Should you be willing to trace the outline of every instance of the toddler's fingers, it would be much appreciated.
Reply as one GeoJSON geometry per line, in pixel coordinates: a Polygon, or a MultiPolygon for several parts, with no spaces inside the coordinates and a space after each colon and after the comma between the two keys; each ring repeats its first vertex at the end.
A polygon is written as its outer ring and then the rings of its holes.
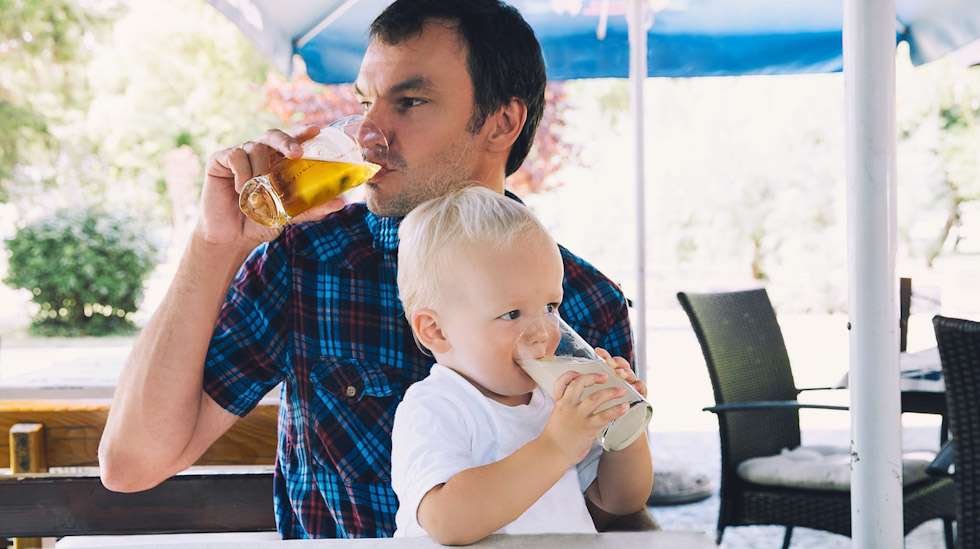
{"type": "Polygon", "coordinates": [[[594,392],[582,401],[580,405],[581,411],[586,415],[591,415],[597,409],[605,403],[611,400],[621,397],[626,393],[626,389],[619,387],[613,387],[594,392]]]}
{"type": "Polygon", "coordinates": [[[611,358],[614,363],[614,368],[624,368],[632,372],[632,368],[629,362],[625,358],[617,356],[611,358]]]}
{"type": "Polygon", "coordinates": [[[612,356],[605,349],[596,347],[595,350],[596,353],[601,359],[612,367],[616,367],[612,361],[612,356]]]}
{"type": "Polygon", "coordinates": [[[579,403],[582,399],[582,394],[585,388],[591,385],[605,382],[607,378],[607,374],[587,374],[581,375],[571,381],[565,393],[566,397],[575,403],[579,403]]]}
{"type": "Polygon", "coordinates": [[[594,414],[590,417],[590,423],[593,427],[600,428],[608,424],[618,418],[622,416],[629,410],[629,403],[623,403],[602,412],[594,414]]]}
{"type": "Polygon", "coordinates": [[[575,379],[581,375],[577,372],[573,371],[569,371],[562,375],[556,380],[554,388],[554,399],[557,401],[563,399],[567,390],[569,384],[575,379]]]}

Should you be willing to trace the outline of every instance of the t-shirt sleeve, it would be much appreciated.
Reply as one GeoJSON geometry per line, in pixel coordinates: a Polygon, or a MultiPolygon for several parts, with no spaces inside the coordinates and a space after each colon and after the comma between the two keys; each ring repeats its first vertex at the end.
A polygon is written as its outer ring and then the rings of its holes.
{"type": "Polygon", "coordinates": [[[204,390],[219,404],[231,413],[244,417],[277,384],[284,378],[290,359],[288,344],[288,316],[290,288],[290,268],[282,237],[272,242],[260,245],[251,253],[232,282],[220,311],[207,351],[204,368],[204,390]]]}
{"type": "Polygon", "coordinates": [[[576,465],[577,474],[581,491],[584,493],[587,489],[597,477],[600,458],[602,457],[602,447],[598,442],[594,442],[591,447],[585,458],[576,465]]]}
{"type": "Polygon", "coordinates": [[[451,400],[437,395],[409,391],[396,412],[392,435],[392,486],[399,500],[397,527],[399,531],[418,532],[421,528],[417,521],[417,511],[422,498],[433,488],[446,482],[461,471],[477,466],[471,442],[474,426],[468,422],[465,410],[451,400]]]}

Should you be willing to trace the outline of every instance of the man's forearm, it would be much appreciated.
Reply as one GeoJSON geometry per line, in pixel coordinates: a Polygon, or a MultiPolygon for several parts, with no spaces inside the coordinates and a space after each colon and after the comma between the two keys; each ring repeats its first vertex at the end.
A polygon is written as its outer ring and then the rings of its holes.
{"type": "Polygon", "coordinates": [[[465,470],[452,477],[447,483],[430,491],[423,499],[418,512],[420,523],[435,540],[443,544],[455,545],[474,543],[518,518],[558,481],[571,465],[566,463],[560,452],[546,440],[539,438],[522,447],[513,454],[498,462],[465,470]]]}
{"type": "Polygon", "coordinates": [[[592,502],[606,512],[619,515],[632,513],[644,508],[652,487],[652,462],[646,435],[645,433],[627,448],[617,452],[604,452],[600,459],[596,481],[586,493],[592,502]]]}
{"type": "Polygon", "coordinates": [[[122,490],[160,481],[172,474],[195,429],[203,395],[203,363],[214,326],[230,282],[249,252],[246,246],[220,247],[206,243],[196,231],[192,236],[173,281],[163,301],[137,339],[118,382],[99,450],[100,464],[104,481],[112,488],[122,490]]]}

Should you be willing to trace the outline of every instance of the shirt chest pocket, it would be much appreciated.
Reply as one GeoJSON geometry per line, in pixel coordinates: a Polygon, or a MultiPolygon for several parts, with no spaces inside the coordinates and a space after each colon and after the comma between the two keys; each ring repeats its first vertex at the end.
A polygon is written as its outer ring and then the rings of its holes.
{"type": "Polygon", "coordinates": [[[345,483],[390,482],[391,456],[391,436],[394,414],[406,388],[402,375],[397,369],[385,367],[373,362],[344,357],[322,357],[311,371],[311,379],[314,392],[311,413],[311,428],[312,454],[319,465],[335,470],[345,483]]]}

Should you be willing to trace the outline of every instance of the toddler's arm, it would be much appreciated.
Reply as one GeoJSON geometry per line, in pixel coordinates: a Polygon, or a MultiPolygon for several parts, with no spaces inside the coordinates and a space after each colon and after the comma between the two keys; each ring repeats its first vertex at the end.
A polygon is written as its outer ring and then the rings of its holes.
{"type": "Polygon", "coordinates": [[[581,394],[585,387],[603,381],[605,376],[569,373],[558,379],[555,395],[561,395],[542,434],[506,458],[494,463],[461,471],[446,482],[431,489],[421,500],[417,513],[419,524],[439,543],[453,545],[474,543],[517,519],[561,478],[564,473],[585,456],[599,429],[627,411],[623,406],[617,406],[598,414],[592,414],[602,403],[622,395],[621,390],[609,389],[596,392],[580,402],[581,394]]]}
{"type": "MultiPolygon", "coordinates": [[[[600,458],[596,480],[589,487],[586,492],[586,497],[603,511],[615,515],[625,515],[644,509],[652,487],[652,461],[645,432],[639,438],[626,448],[617,452],[604,452],[600,458]]],[[[647,397],[645,383],[636,378],[627,362],[621,357],[612,358],[604,349],[596,349],[597,353],[643,396],[647,397]]]]}

